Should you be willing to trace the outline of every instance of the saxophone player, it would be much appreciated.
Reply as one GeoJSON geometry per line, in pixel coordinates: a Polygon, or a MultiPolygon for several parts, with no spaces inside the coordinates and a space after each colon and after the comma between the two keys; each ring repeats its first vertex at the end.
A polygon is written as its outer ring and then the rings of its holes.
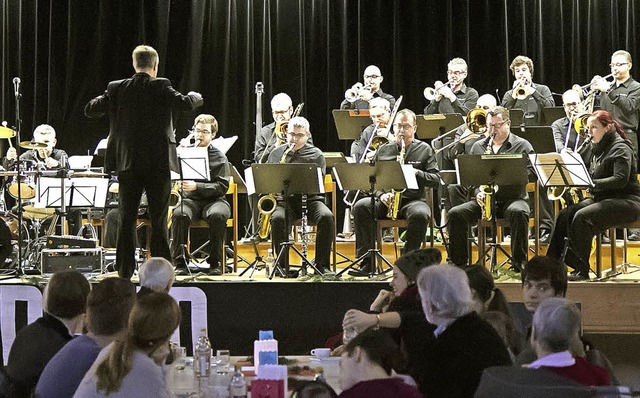
{"type": "MultiPolygon", "coordinates": [[[[311,135],[309,123],[304,117],[294,117],[289,122],[286,145],[282,145],[274,149],[269,156],[267,163],[315,163],[324,175],[326,167],[326,162],[321,150],[312,145],[309,141],[311,135]]],[[[330,255],[333,237],[334,223],[334,216],[325,203],[325,197],[321,194],[307,195],[307,217],[309,224],[317,226],[315,250],[315,267],[324,274],[330,273],[330,255]]],[[[279,253],[281,243],[288,241],[292,220],[302,218],[302,206],[301,195],[290,195],[285,198],[279,199],[270,220],[271,226],[271,234],[274,253],[279,253]]],[[[289,272],[288,252],[285,252],[278,265],[289,272]]]]}
{"type": "MultiPolygon", "coordinates": [[[[426,201],[426,187],[437,187],[439,183],[438,169],[433,149],[427,144],[415,138],[415,134],[417,127],[415,113],[407,108],[398,112],[393,122],[394,140],[378,148],[374,161],[397,160],[404,146],[404,164],[408,164],[413,166],[419,189],[406,189],[401,195],[401,202],[393,205],[398,207],[398,217],[408,220],[406,239],[403,253],[418,249],[425,236],[431,211],[426,201]]],[[[375,246],[375,226],[371,220],[371,200],[368,196],[357,201],[353,208],[354,221],[356,236],[356,257],[360,257],[375,246]]],[[[377,191],[375,195],[375,218],[382,218],[386,217],[391,200],[395,196],[394,192],[377,191]]],[[[366,276],[370,274],[373,264],[370,263],[370,258],[365,258],[361,264],[361,268],[352,270],[348,273],[353,276],[366,276]]]]}
{"type": "Polygon", "coordinates": [[[207,148],[210,173],[210,181],[202,182],[183,180],[180,185],[183,197],[181,203],[173,210],[170,234],[171,238],[171,254],[177,268],[186,269],[188,257],[186,247],[191,221],[200,218],[206,220],[209,228],[210,254],[207,260],[210,266],[209,275],[222,275],[222,253],[226,232],[226,220],[231,217],[231,207],[224,197],[229,188],[230,168],[226,156],[210,143],[218,131],[218,123],[214,116],[206,114],[201,114],[194,120],[195,146],[207,148]]]}
{"type": "MultiPolygon", "coordinates": [[[[527,199],[526,186],[501,186],[494,189],[496,209],[492,209],[493,213],[501,215],[509,220],[511,228],[511,251],[514,263],[512,268],[517,271],[521,271],[522,264],[527,260],[528,240],[528,222],[530,209],[527,199]]],[[[510,132],[511,121],[509,117],[509,110],[499,105],[488,112],[486,118],[486,125],[489,136],[475,143],[471,149],[471,154],[528,154],[534,152],[530,143],[510,132]]],[[[472,200],[454,207],[449,212],[450,261],[459,266],[468,265],[467,241],[469,227],[476,224],[481,216],[486,192],[476,190],[476,197],[472,200]]],[[[529,168],[530,180],[533,179],[533,170],[529,168]]]]}

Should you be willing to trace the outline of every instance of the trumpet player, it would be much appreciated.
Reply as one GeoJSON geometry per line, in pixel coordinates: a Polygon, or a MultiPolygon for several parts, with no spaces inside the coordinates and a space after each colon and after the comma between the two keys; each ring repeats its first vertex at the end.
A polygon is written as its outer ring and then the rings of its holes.
{"type": "Polygon", "coordinates": [[[381,97],[389,101],[391,109],[395,104],[395,98],[391,95],[382,91],[381,86],[383,79],[380,69],[374,65],[369,65],[365,70],[363,76],[364,87],[368,87],[368,90],[360,90],[358,94],[358,98],[352,102],[346,99],[340,104],[340,109],[357,109],[364,110],[369,109],[369,101],[374,98],[381,97]]]}
{"type": "Polygon", "coordinates": [[[539,125],[541,112],[542,108],[556,106],[550,90],[546,85],[532,82],[533,68],[533,61],[528,56],[518,55],[511,63],[510,68],[515,78],[514,84],[512,89],[506,92],[500,105],[508,109],[522,109],[524,113],[523,122],[526,125],[539,125]]]}
{"type": "Polygon", "coordinates": [[[170,234],[171,238],[171,254],[177,268],[186,269],[189,253],[186,252],[186,245],[189,234],[189,228],[192,220],[203,219],[207,221],[209,229],[209,256],[207,260],[210,267],[208,272],[212,275],[222,275],[222,252],[225,240],[227,219],[231,217],[231,208],[225,197],[229,187],[230,169],[226,156],[210,143],[218,131],[218,123],[214,116],[207,114],[202,114],[197,116],[194,122],[193,132],[195,136],[195,142],[197,147],[207,148],[210,173],[210,180],[205,182],[197,182],[190,180],[181,180],[180,187],[182,194],[181,203],[173,210],[170,234]]]}
{"type": "MultiPolygon", "coordinates": [[[[592,80],[591,89],[597,90],[601,109],[608,111],[621,125],[627,137],[631,142],[635,153],[638,154],[638,141],[637,134],[639,122],[640,98],[640,84],[630,76],[630,72],[632,65],[632,60],[629,52],[622,50],[618,50],[612,54],[610,64],[611,72],[615,80],[613,83],[597,76],[592,80]]],[[[637,240],[640,240],[639,235],[637,240]]]]}
{"type": "Polygon", "coordinates": [[[448,85],[438,81],[434,88],[436,93],[434,98],[429,102],[431,103],[424,108],[424,114],[435,114],[458,113],[466,116],[468,111],[474,107],[478,99],[478,92],[474,89],[466,86],[464,82],[467,75],[467,63],[461,58],[454,58],[448,64],[447,76],[448,78],[448,85]]]}
{"type": "Polygon", "coordinates": [[[363,153],[368,152],[364,159],[369,161],[376,151],[372,151],[367,146],[373,134],[381,134],[380,139],[389,141],[393,138],[393,134],[388,127],[391,111],[390,102],[382,97],[372,98],[369,104],[369,114],[372,121],[372,124],[365,128],[361,134],[360,138],[352,143],[350,155],[358,163],[362,157],[363,153]]]}
{"type": "MultiPolygon", "coordinates": [[[[294,117],[289,122],[286,145],[279,146],[272,151],[267,163],[309,163],[314,164],[325,174],[326,162],[321,150],[312,145],[309,141],[311,135],[309,123],[304,117],[294,117]]],[[[316,225],[317,229],[315,249],[315,267],[324,274],[330,272],[330,255],[333,237],[334,225],[334,216],[325,203],[325,197],[321,194],[307,195],[307,218],[310,225],[316,225]]],[[[302,218],[302,208],[301,195],[290,195],[285,198],[279,199],[270,220],[271,226],[271,234],[274,253],[279,253],[281,243],[288,241],[292,220],[302,218]]],[[[288,252],[285,252],[278,265],[288,271],[289,267],[288,252]]]]}
{"type": "Polygon", "coordinates": [[[256,137],[254,152],[254,159],[256,163],[265,163],[269,157],[269,155],[275,147],[282,144],[274,132],[278,123],[288,122],[291,118],[293,113],[292,100],[286,93],[279,93],[274,96],[271,101],[272,116],[274,121],[268,125],[264,126],[256,137]]]}
{"type": "MultiPolygon", "coordinates": [[[[492,212],[502,215],[509,220],[511,231],[511,251],[513,259],[512,269],[521,272],[523,263],[527,260],[528,240],[528,222],[530,209],[527,199],[525,185],[519,186],[501,186],[494,190],[496,208],[492,212]]],[[[487,113],[486,122],[488,137],[475,143],[471,150],[471,154],[526,154],[533,153],[533,149],[530,143],[510,132],[511,121],[508,109],[499,106],[492,109],[487,113]]],[[[474,199],[452,208],[449,212],[450,261],[459,266],[468,265],[469,259],[467,249],[468,231],[470,226],[475,225],[482,215],[482,209],[486,197],[484,192],[476,190],[476,195],[474,199]]],[[[533,172],[529,169],[530,179],[533,179],[533,172]]]]}
{"type": "MultiPolygon", "coordinates": [[[[372,160],[377,161],[397,160],[404,147],[404,164],[411,165],[415,173],[419,189],[406,189],[401,195],[401,202],[394,204],[399,207],[398,218],[403,218],[408,221],[406,237],[406,243],[403,249],[403,253],[418,249],[425,236],[431,211],[426,201],[426,187],[437,187],[439,183],[438,169],[434,153],[431,146],[415,138],[415,134],[417,127],[415,113],[407,108],[398,112],[393,122],[394,140],[380,147],[372,160]]],[[[356,257],[360,257],[374,247],[375,226],[371,219],[371,197],[365,197],[355,203],[353,210],[356,239],[356,257]]],[[[385,218],[388,212],[388,207],[395,196],[394,192],[376,191],[375,196],[375,218],[385,218]]],[[[353,276],[365,276],[371,273],[373,264],[370,263],[370,258],[365,258],[359,269],[353,269],[348,273],[353,276]]]]}

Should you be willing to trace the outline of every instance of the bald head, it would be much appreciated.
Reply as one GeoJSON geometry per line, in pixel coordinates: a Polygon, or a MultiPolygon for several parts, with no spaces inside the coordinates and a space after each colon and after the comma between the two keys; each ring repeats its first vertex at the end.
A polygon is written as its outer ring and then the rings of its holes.
{"type": "Polygon", "coordinates": [[[369,86],[372,88],[371,91],[373,93],[379,90],[381,82],[383,81],[383,77],[380,70],[377,66],[373,65],[369,65],[364,72],[363,78],[364,84],[369,86]]]}
{"type": "Polygon", "coordinates": [[[485,95],[480,96],[477,101],[476,107],[480,109],[488,110],[496,106],[497,104],[496,98],[492,95],[488,94],[483,94],[485,95]]]}

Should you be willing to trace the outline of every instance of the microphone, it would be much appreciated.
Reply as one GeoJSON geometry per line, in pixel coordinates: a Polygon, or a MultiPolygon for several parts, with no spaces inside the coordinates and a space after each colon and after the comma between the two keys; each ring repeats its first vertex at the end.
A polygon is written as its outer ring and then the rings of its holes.
{"type": "Polygon", "coordinates": [[[21,81],[19,77],[14,77],[13,81],[14,87],[14,94],[17,98],[19,95],[19,89],[20,83],[21,81]]]}

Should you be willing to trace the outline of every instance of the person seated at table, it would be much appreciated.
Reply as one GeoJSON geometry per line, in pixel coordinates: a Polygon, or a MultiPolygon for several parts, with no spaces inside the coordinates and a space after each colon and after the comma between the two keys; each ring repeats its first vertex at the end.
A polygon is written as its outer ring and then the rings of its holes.
{"type": "Polygon", "coordinates": [[[35,392],[36,397],[42,398],[71,397],[75,392],[86,373],[90,369],[101,350],[113,341],[124,338],[130,312],[136,298],[135,287],[131,281],[123,278],[111,277],[103,280],[99,283],[94,285],[87,299],[87,334],[76,337],[65,345],[48,363],[39,379],[35,392]]]}
{"type": "Polygon", "coordinates": [[[415,386],[407,383],[403,378],[397,377],[394,370],[399,366],[401,359],[399,349],[390,336],[381,330],[367,329],[354,338],[346,347],[341,357],[340,366],[340,386],[343,390],[339,398],[367,398],[371,397],[384,398],[418,398],[422,396],[415,386]]]}
{"type": "Polygon", "coordinates": [[[469,397],[473,395],[478,385],[482,371],[487,367],[499,365],[511,365],[511,359],[505,345],[497,332],[474,311],[471,289],[465,272],[457,266],[444,264],[434,267],[427,267],[421,270],[417,283],[426,320],[436,326],[433,336],[433,343],[427,346],[417,370],[419,377],[417,381],[421,391],[427,397],[469,397]]]}
{"type": "MultiPolygon", "coordinates": [[[[281,164],[300,163],[315,164],[324,177],[326,162],[321,150],[314,146],[309,141],[311,134],[309,121],[303,117],[294,117],[289,122],[287,134],[287,144],[275,148],[271,153],[267,163],[277,163],[281,164]]],[[[308,225],[317,225],[317,230],[315,246],[315,267],[323,274],[331,273],[330,266],[330,255],[332,246],[334,222],[334,216],[325,203],[325,198],[323,194],[308,194],[306,200],[308,225]]],[[[302,195],[296,194],[278,200],[276,208],[270,218],[272,240],[274,255],[279,255],[281,248],[281,244],[288,241],[292,220],[302,218],[302,195]]],[[[289,253],[287,248],[280,257],[278,265],[288,274],[289,268],[289,253]]]]}
{"type": "Polygon", "coordinates": [[[588,168],[595,186],[589,190],[593,196],[583,200],[560,211],[547,253],[548,256],[564,261],[566,265],[574,269],[570,278],[574,280],[588,280],[590,268],[589,261],[592,242],[595,235],[617,226],[637,220],[640,215],[640,186],[637,179],[637,156],[619,122],[613,119],[609,112],[600,110],[593,113],[587,120],[588,130],[592,138],[592,153],[588,168]],[[567,251],[564,245],[568,245],[567,251]]]}
{"type": "Polygon", "coordinates": [[[168,293],[170,290],[175,280],[175,275],[172,264],[167,260],[161,257],[152,257],[141,264],[139,271],[140,289],[138,293],[138,297],[152,291],[168,293]]]}
{"type": "Polygon", "coordinates": [[[78,398],[101,397],[130,397],[145,398],[170,397],[167,387],[166,375],[162,367],[169,352],[168,341],[180,323],[181,311],[176,301],[166,293],[151,292],[137,299],[130,314],[125,338],[110,344],[103,349],[81,382],[74,396],[78,398]]]}
{"type": "MultiPolygon", "coordinates": [[[[415,368],[423,359],[422,355],[428,350],[424,347],[432,340],[424,337],[433,335],[434,326],[427,323],[423,313],[417,287],[415,283],[417,276],[422,268],[441,263],[442,257],[441,252],[435,248],[428,248],[413,251],[403,255],[394,262],[393,275],[390,285],[393,291],[381,290],[371,305],[368,313],[355,309],[351,309],[346,312],[343,319],[343,329],[347,331],[362,331],[372,327],[379,327],[388,332],[400,347],[406,359],[405,367],[398,370],[408,374],[415,378],[415,368]]],[[[341,346],[335,349],[334,354],[341,353],[345,346],[341,346]]]]}
{"type": "Polygon", "coordinates": [[[218,123],[214,116],[207,114],[200,114],[194,120],[194,130],[198,147],[207,149],[210,173],[210,181],[198,182],[191,180],[182,180],[180,184],[182,199],[180,205],[173,209],[171,229],[171,252],[176,268],[186,270],[189,254],[186,248],[191,221],[202,218],[207,221],[209,232],[209,254],[207,261],[210,267],[208,271],[209,275],[222,275],[222,263],[227,220],[231,217],[231,207],[224,197],[229,188],[230,168],[226,156],[210,143],[218,132],[218,123]]]}
{"type": "Polygon", "coordinates": [[[41,374],[46,365],[63,346],[72,339],[74,335],[82,333],[85,325],[85,316],[87,297],[90,291],[90,284],[82,274],[76,271],[62,271],[54,274],[45,288],[43,296],[44,315],[32,323],[19,330],[11,347],[6,367],[0,371],[0,392],[4,392],[5,396],[15,398],[31,396],[41,374]]]}
{"type": "Polygon", "coordinates": [[[336,398],[338,396],[331,386],[321,381],[315,380],[313,381],[309,381],[302,384],[292,393],[291,398],[336,398]]]}

